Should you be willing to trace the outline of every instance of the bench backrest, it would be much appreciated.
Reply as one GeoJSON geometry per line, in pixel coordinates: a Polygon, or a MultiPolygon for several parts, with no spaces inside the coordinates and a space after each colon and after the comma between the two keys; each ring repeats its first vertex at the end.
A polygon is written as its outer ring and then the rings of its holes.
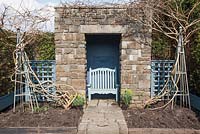
{"type": "Polygon", "coordinates": [[[91,69],[90,67],[89,72],[89,84],[91,89],[102,89],[100,90],[107,89],[114,89],[116,88],[117,80],[116,69],[103,68],[91,69]]]}

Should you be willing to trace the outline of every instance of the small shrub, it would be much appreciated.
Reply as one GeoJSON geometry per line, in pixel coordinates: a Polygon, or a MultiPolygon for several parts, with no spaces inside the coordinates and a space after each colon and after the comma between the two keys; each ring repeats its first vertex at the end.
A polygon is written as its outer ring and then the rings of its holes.
{"type": "Polygon", "coordinates": [[[84,95],[81,95],[79,93],[72,103],[72,107],[83,107],[85,103],[85,99],[84,95]]]}
{"type": "Polygon", "coordinates": [[[122,91],[121,95],[121,99],[122,105],[123,105],[128,108],[131,103],[132,99],[133,92],[131,91],[133,90],[127,89],[123,91],[122,91]]]}

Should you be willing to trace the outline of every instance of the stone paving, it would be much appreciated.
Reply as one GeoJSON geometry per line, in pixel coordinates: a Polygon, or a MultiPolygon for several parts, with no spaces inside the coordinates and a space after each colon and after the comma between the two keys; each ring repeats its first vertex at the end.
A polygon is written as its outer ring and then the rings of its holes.
{"type": "Polygon", "coordinates": [[[115,100],[93,100],[89,102],[88,103],[86,110],[85,108],[84,114],[78,128],[78,134],[128,134],[128,130],[127,125],[124,118],[121,108],[113,101],[115,100]]]}

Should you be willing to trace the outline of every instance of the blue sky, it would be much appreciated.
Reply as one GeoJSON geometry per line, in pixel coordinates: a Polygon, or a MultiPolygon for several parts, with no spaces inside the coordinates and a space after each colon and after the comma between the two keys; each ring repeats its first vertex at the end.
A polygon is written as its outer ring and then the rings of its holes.
{"type": "Polygon", "coordinates": [[[51,3],[59,3],[61,1],[59,0],[36,0],[40,3],[44,3],[42,4],[51,3]]]}
{"type": "Polygon", "coordinates": [[[3,8],[5,4],[5,6],[9,6],[21,12],[26,11],[23,9],[27,9],[31,11],[36,9],[43,9],[43,12],[42,10],[40,11],[40,15],[45,17],[49,20],[41,25],[44,27],[42,29],[45,31],[54,31],[54,10],[53,6],[55,6],[59,4],[60,2],[60,0],[0,0],[0,13],[3,12],[4,8],[3,8]],[[49,6],[46,6],[47,5],[49,6]]]}

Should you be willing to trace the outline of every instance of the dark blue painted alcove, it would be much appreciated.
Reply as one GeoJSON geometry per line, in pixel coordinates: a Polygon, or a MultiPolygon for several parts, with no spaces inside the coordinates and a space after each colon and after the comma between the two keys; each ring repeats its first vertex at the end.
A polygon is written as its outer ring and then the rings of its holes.
{"type": "Polygon", "coordinates": [[[117,35],[106,34],[102,35],[100,34],[96,34],[98,35],[86,35],[86,39],[87,45],[86,44],[87,52],[87,66],[88,70],[91,66],[92,69],[99,68],[110,68],[112,69],[117,68],[118,71],[119,69],[119,46],[121,38],[121,35],[117,34],[117,35]]]}
{"type": "MultiPolygon", "coordinates": [[[[119,59],[120,55],[119,45],[121,41],[121,34],[86,34],[86,42],[87,60],[87,72],[89,69],[90,68],[94,69],[99,68],[108,68],[115,69],[116,67],[117,73],[117,81],[120,86],[120,63],[119,59]]],[[[114,98],[114,96],[110,95],[96,95],[93,97],[98,98],[114,98]]],[[[88,81],[88,78],[87,79],[88,81]]]]}

